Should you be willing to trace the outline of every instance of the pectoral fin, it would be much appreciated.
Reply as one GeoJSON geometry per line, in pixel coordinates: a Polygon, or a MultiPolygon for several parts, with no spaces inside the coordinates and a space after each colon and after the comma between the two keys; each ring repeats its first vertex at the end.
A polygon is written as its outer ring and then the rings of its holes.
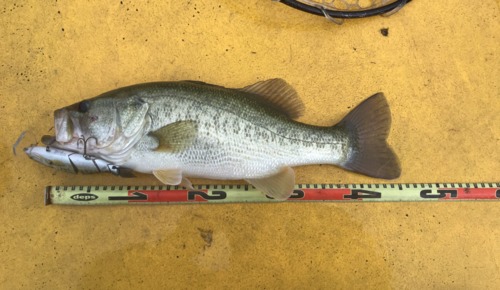
{"type": "Polygon", "coordinates": [[[197,135],[197,125],[195,121],[186,120],[188,121],[180,121],[167,125],[150,134],[159,139],[159,147],[155,150],[162,151],[179,152],[184,150],[190,146],[194,141],[197,135]]]}
{"type": "Polygon", "coordinates": [[[182,181],[183,180],[182,175],[182,171],[179,169],[167,169],[165,170],[155,170],[153,171],[153,175],[158,179],[165,184],[170,185],[179,185],[182,181]]]}
{"type": "Polygon", "coordinates": [[[295,183],[295,177],[293,169],[290,167],[283,167],[279,172],[274,175],[265,178],[257,179],[247,179],[248,182],[254,186],[259,190],[271,197],[278,200],[284,200],[288,198],[293,192],[294,187],[295,183]]]}

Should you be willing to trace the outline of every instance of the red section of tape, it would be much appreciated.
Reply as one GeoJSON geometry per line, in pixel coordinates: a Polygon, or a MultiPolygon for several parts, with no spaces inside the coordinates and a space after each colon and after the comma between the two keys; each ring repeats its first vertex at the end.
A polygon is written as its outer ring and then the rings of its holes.
{"type": "Polygon", "coordinates": [[[147,195],[147,200],[129,200],[129,202],[177,202],[200,201],[207,201],[205,200],[196,198],[195,200],[188,200],[188,191],[186,190],[128,190],[128,196],[135,197],[135,193],[139,193],[147,195]]]}
{"type": "MultiPolygon", "coordinates": [[[[196,202],[221,201],[227,198],[228,191],[220,190],[210,191],[205,189],[192,191],[184,190],[128,190],[129,202],[146,202],[150,203],[161,202],[196,202]]],[[[325,189],[319,188],[304,188],[295,190],[288,200],[293,201],[320,201],[377,200],[384,200],[384,189],[367,189],[329,188],[325,189]]],[[[419,198],[418,191],[411,194],[417,195],[414,200],[427,200],[431,199],[442,200],[489,200],[500,199],[499,188],[441,188],[437,189],[421,189],[419,198]]]]}
{"type": "Polygon", "coordinates": [[[444,188],[439,190],[454,190],[457,192],[455,193],[447,194],[445,195],[447,196],[442,199],[499,199],[496,195],[497,189],[495,188],[458,188],[454,189],[444,188]]]}
{"type": "Polygon", "coordinates": [[[351,189],[296,189],[292,195],[288,200],[309,200],[313,201],[322,200],[348,200],[352,198],[344,198],[351,193],[351,189]]]}

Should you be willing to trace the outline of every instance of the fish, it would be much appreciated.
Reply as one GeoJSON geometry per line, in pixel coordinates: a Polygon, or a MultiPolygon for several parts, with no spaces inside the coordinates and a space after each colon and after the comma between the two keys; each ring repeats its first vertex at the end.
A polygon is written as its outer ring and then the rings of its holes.
{"type": "Polygon", "coordinates": [[[376,178],[393,179],[400,176],[401,170],[398,158],[387,142],[391,121],[391,113],[384,93],[376,93],[359,104],[338,123],[332,126],[317,126],[303,123],[296,120],[304,114],[305,107],[294,88],[282,79],[271,79],[240,88],[229,88],[197,81],[178,81],[145,83],[119,88],[56,110],[54,114],[55,136],[45,136],[41,141],[53,147],[94,157],[138,172],[152,174],[164,184],[191,186],[188,177],[225,180],[245,180],[268,196],[280,200],[288,198],[294,192],[295,174],[292,167],[313,164],[329,164],[376,178]]]}
{"type": "Polygon", "coordinates": [[[48,146],[37,146],[33,145],[25,148],[23,150],[27,155],[31,159],[46,166],[65,172],[74,173],[88,174],[109,172],[111,174],[127,178],[135,176],[130,169],[112,164],[104,160],[78,153],[48,146]]]}

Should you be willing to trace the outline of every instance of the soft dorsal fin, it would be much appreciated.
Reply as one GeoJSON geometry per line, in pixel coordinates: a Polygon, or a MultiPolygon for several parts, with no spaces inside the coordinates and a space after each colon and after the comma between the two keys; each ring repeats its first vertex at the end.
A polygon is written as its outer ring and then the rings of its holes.
{"type": "Polygon", "coordinates": [[[166,151],[179,152],[189,147],[194,141],[197,135],[197,125],[195,121],[188,120],[186,121],[180,121],[170,124],[155,131],[150,134],[155,137],[159,139],[159,146],[155,149],[158,151],[166,151]]]}
{"type": "Polygon", "coordinates": [[[254,94],[260,97],[261,101],[266,103],[285,114],[290,118],[295,119],[302,116],[305,108],[303,103],[296,92],[294,88],[281,79],[277,78],[256,83],[240,89],[240,90],[254,94]]]}

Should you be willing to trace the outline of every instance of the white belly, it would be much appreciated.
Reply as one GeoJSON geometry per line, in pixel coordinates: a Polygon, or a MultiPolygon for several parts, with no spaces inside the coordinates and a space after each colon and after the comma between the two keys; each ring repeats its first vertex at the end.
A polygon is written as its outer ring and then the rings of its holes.
{"type": "Polygon", "coordinates": [[[263,177],[272,175],[285,166],[296,166],[310,164],[335,164],[340,157],[332,147],[320,147],[314,146],[303,148],[292,146],[280,146],[276,144],[263,144],[240,141],[236,142],[218,142],[218,144],[208,144],[205,139],[203,142],[197,142],[190,148],[183,152],[177,153],[150,151],[134,151],[128,161],[121,165],[142,173],[151,173],[155,170],[180,169],[184,176],[213,179],[246,179],[263,177]]]}

